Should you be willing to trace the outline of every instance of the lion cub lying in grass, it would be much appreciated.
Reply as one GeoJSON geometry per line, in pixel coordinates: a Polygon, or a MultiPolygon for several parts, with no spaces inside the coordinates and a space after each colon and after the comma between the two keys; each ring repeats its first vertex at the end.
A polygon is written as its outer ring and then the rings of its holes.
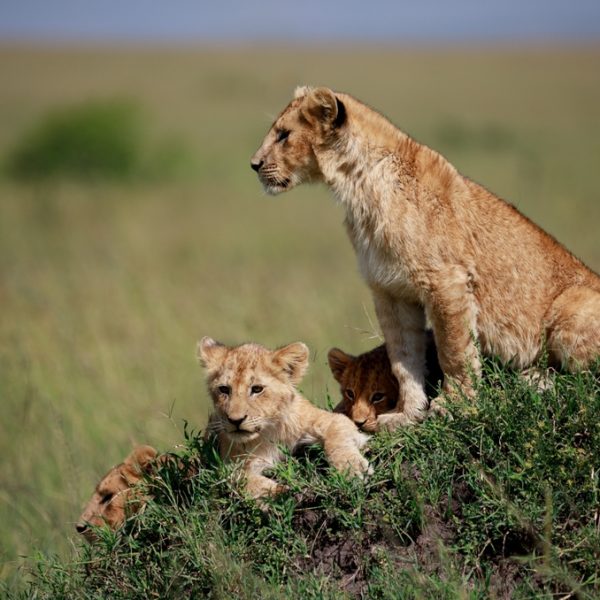
{"type": "Polygon", "coordinates": [[[137,485],[146,473],[150,471],[157,459],[157,451],[150,446],[144,445],[135,448],[126,458],[123,462],[110,469],[97,485],[91,497],[83,511],[76,525],[77,532],[84,536],[88,542],[92,542],[97,538],[93,528],[105,526],[112,530],[118,529],[124,522],[127,517],[139,512],[146,500],[137,485]]]}
{"type": "MultiPolygon", "coordinates": [[[[399,394],[399,384],[392,371],[385,345],[384,344],[357,356],[351,355],[338,348],[332,348],[328,354],[328,363],[333,376],[340,385],[342,399],[333,411],[343,413],[353,420],[357,427],[365,432],[372,433],[378,430],[378,416],[395,411],[399,394]]],[[[443,379],[443,374],[438,362],[435,344],[432,333],[428,331],[425,373],[425,387],[429,398],[434,398],[443,379]]]]}
{"type": "MultiPolygon", "coordinates": [[[[276,482],[261,474],[282,458],[281,446],[292,450],[306,444],[321,443],[331,466],[359,477],[368,471],[369,464],[359,451],[367,439],[346,416],[325,411],[314,406],[296,390],[295,386],[301,379],[308,365],[308,349],[303,343],[295,343],[272,352],[257,344],[246,344],[231,348],[205,337],[198,345],[198,356],[207,370],[208,385],[216,410],[209,423],[209,433],[217,433],[220,456],[225,459],[241,459],[246,480],[246,490],[254,498],[275,494],[282,489],[276,482]]],[[[90,542],[96,540],[95,527],[103,526],[117,530],[129,516],[139,512],[148,498],[137,484],[156,467],[169,460],[169,454],[159,455],[153,447],[143,445],[135,448],[125,460],[111,469],[98,483],[76,526],[76,530],[90,542]]]]}
{"type": "Polygon", "coordinates": [[[198,356],[207,371],[207,383],[216,411],[209,424],[211,431],[217,433],[220,453],[224,459],[242,459],[247,493],[254,498],[277,494],[282,488],[273,480],[262,474],[282,459],[281,446],[292,450],[303,445],[318,443],[322,445],[329,463],[338,470],[361,476],[368,471],[368,462],[359,452],[367,439],[346,416],[325,411],[314,406],[298,392],[295,386],[301,381],[308,364],[308,349],[304,343],[294,343],[273,351],[252,342],[235,347],[228,347],[206,336],[198,343],[198,356]]]}

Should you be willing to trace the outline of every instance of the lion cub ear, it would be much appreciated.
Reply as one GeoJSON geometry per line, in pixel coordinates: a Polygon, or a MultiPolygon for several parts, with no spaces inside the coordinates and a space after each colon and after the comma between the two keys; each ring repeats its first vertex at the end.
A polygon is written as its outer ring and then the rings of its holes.
{"type": "Polygon", "coordinates": [[[156,458],[158,453],[153,447],[146,445],[142,445],[134,448],[132,452],[127,457],[124,462],[124,464],[136,473],[140,473],[148,470],[151,465],[156,458]]]}
{"type": "Polygon", "coordinates": [[[296,342],[281,348],[273,352],[272,357],[273,363],[281,368],[287,375],[291,383],[295,385],[299,383],[304,375],[308,367],[309,351],[308,347],[303,342],[296,342]]]}
{"type": "Polygon", "coordinates": [[[331,89],[324,87],[308,90],[305,96],[301,107],[302,113],[309,122],[315,122],[324,125],[335,126],[339,126],[345,117],[345,109],[343,105],[331,89]]]}
{"type": "Polygon", "coordinates": [[[197,343],[197,357],[202,365],[207,369],[213,369],[218,367],[222,363],[227,351],[227,347],[219,342],[209,337],[205,336],[197,343]]]}
{"type": "Polygon", "coordinates": [[[348,366],[352,363],[354,357],[337,348],[331,348],[328,353],[328,361],[330,369],[335,379],[340,382],[343,375],[348,366]]]}
{"type": "Polygon", "coordinates": [[[306,96],[313,88],[310,86],[305,85],[301,86],[297,86],[294,91],[294,99],[297,99],[306,96]]]}

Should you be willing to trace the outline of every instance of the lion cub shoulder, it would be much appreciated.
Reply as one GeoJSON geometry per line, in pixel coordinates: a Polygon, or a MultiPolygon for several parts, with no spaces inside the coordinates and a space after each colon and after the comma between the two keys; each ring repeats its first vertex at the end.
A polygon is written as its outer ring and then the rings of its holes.
{"type": "Polygon", "coordinates": [[[304,343],[294,343],[273,351],[253,342],[231,348],[205,336],[198,345],[198,357],[206,369],[208,389],[213,400],[215,411],[210,423],[210,429],[218,435],[220,451],[224,458],[242,460],[247,492],[255,498],[278,493],[282,487],[262,473],[282,459],[281,446],[291,450],[305,444],[317,443],[322,445],[328,460],[333,467],[360,476],[368,470],[368,463],[359,450],[367,439],[345,415],[329,412],[315,407],[295,389],[308,367],[308,349],[304,343]]]}

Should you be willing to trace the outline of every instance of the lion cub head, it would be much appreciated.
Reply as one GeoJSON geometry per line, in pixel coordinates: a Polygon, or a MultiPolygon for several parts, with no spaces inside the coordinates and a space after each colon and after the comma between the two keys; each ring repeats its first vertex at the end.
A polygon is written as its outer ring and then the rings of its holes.
{"type": "MultiPolygon", "coordinates": [[[[336,348],[332,348],[328,354],[328,362],[333,375],[340,385],[342,399],[335,410],[345,414],[354,421],[358,428],[371,433],[377,431],[377,419],[379,415],[396,410],[399,397],[399,384],[392,371],[385,345],[381,345],[356,357],[336,348]]],[[[429,399],[438,396],[438,388],[443,379],[443,374],[437,358],[437,349],[432,331],[426,330],[425,383],[425,390],[429,399]]]]}
{"type": "Polygon", "coordinates": [[[354,421],[358,428],[368,432],[373,432],[377,430],[377,417],[381,414],[392,411],[396,405],[399,394],[399,388],[397,380],[392,372],[385,345],[382,345],[366,353],[356,356],[352,356],[337,348],[331,349],[328,354],[328,362],[333,375],[340,385],[342,400],[336,409],[345,414],[354,421]]]}
{"type": "Polygon", "coordinates": [[[328,88],[318,88],[298,87],[295,92],[295,97],[274,122],[260,147],[251,159],[251,166],[257,173],[266,193],[275,194],[288,190],[301,183],[317,181],[323,178],[314,151],[314,147],[334,144],[346,121],[346,111],[341,94],[336,94],[328,88]]]}
{"type": "Polygon", "coordinates": [[[122,463],[112,468],[99,482],[78,521],[76,525],[77,532],[83,535],[88,542],[94,541],[97,537],[92,527],[106,526],[114,531],[121,526],[127,517],[139,511],[144,499],[134,487],[153,464],[157,456],[157,451],[153,448],[145,445],[136,447],[122,463]]]}
{"type": "Polygon", "coordinates": [[[211,430],[224,434],[237,443],[250,442],[264,436],[269,437],[285,423],[286,406],[295,396],[295,385],[302,379],[308,364],[309,351],[306,345],[299,342],[271,351],[258,344],[249,343],[234,347],[228,347],[206,336],[198,343],[198,356],[207,371],[207,385],[215,407],[215,414],[211,422],[211,430]]]}

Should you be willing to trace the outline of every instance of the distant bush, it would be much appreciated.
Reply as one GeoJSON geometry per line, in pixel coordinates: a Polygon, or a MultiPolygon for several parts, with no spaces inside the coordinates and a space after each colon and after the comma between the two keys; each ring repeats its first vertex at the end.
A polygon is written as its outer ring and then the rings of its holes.
{"type": "Polygon", "coordinates": [[[139,172],[142,167],[142,131],[140,113],[136,105],[130,102],[114,100],[102,102],[91,102],[50,112],[20,141],[8,157],[7,166],[8,174],[17,179],[44,179],[63,176],[84,179],[96,178],[125,179],[139,172]]]}

